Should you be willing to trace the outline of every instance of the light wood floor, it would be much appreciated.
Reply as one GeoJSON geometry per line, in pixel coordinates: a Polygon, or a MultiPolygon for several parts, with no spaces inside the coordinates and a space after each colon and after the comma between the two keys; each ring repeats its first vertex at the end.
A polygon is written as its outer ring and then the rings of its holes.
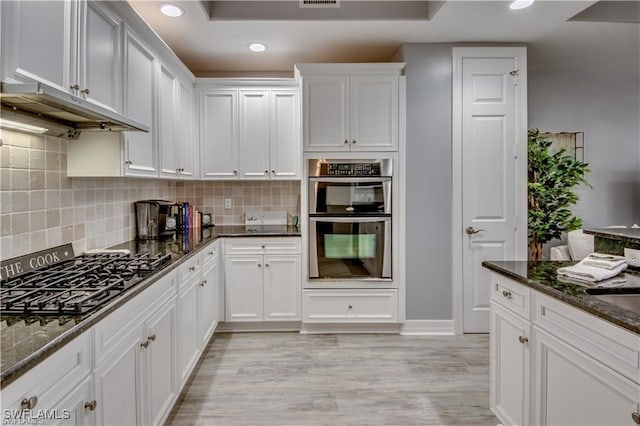
{"type": "Polygon", "coordinates": [[[168,424],[181,425],[494,425],[498,421],[489,410],[489,335],[476,335],[433,337],[416,337],[393,335],[303,335],[296,333],[230,333],[217,335],[207,349],[169,418],[168,424]]]}

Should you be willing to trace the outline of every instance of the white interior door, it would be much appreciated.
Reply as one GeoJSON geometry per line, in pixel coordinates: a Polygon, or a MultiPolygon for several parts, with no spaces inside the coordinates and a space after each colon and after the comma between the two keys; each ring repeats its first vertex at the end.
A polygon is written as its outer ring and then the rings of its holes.
{"type": "Polygon", "coordinates": [[[462,283],[462,332],[489,332],[489,272],[480,265],[485,260],[510,260],[523,259],[526,255],[526,122],[524,112],[526,106],[524,84],[526,77],[524,48],[454,48],[454,174],[459,173],[458,179],[454,179],[454,197],[460,205],[454,205],[454,211],[459,209],[458,220],[454,220],[454,243],[458,248],[454,256],[454,274],[462,283]]]}

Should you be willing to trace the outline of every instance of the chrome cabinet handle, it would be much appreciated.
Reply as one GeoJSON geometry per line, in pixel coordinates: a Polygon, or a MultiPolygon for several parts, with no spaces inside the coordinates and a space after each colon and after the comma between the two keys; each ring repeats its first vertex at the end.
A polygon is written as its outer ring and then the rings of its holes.
{"type": "Polygon", "coordinates": [[[519,336],[518,340],[519,340],[520,343],[524,344],[528,342],[528,338],[523,336],[519,336]]]}
{"type": "Polygon", "coordinates": [[[477,233],[485,231],[484,229],[477,229],[477,230],[470,226],[465,229],[466,234],[470,235],[477,234],[477,233]]]}
{"type": "Polygon", "coordinates": [[[505,298],[510,299],[512,298],[512,293],[510,291],[506,290],[505,289],[502,293],[502,294],[505,298]]]}
{"type": "Polygon", "coordinates": [[[149,345],[149,340],[147,340],[141,343],[140,344],[141,347],[143,348],[147,348],[149,345]]]}
{"type": "Polygon", "coordinates": [[[93,400],[93,401],[85,403],[84,407],[86,410],[93,411],[96,409],[97,405],[97,401],[95,400],[93,400]]]}
{"type": "Polygon", "coordinates": [[[70,89],[75,90],[79,90],[80,88],[80,87],[77,83],[75,84],[71,86],[70,85],[70,89]]]}
{"type": "Polygon", "coordinates": [[[89,88],[86,88],[82,90],[79,92],[86,94],[84,95],[89,95],[90,93],[90,92],[89,88]]]}
{"type": "Polygon", "coordinates": [[[24,398],[21,402],[21,405],[20,403],[22,409],[31,409],[35,408],[38,402],[38,397],[34,395],[28,398],[24,398]]]}
{"type": "Polygon", "coordinates": [[[147,340],[154,341],[156,340],[156,335],[155,333],[147,338],[149,339],[147,340]]]}
{"type": "Polygon", "coordinates": [[[635,425],[640,425],[640,412],[633,412],[631,415],[632,420],[637,424],[635,425]]]}

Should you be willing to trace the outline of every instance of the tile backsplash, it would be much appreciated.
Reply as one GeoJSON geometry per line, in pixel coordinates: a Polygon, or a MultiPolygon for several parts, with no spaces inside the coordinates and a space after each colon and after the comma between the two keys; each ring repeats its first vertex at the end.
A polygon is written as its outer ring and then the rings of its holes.
{"type": "Polygon", "coordinates": [[[283,210],[288,212],[289,218],[300,213],[300,181],[175,181],[155,179],[115,178],[70,178],[66,176],[67,160],[67,142],[63,139],[24,134],[1,129],[0,136],[2,143],[0,150],[0,259],[6,259],[66,243],[72,242],[76,253],[93,248],[103,248],[135,238],[135,220],[133,202],[143,199],[162,199],[193,202],[198,210],[213,214],[215,224],[242,224],[244,210],[283,210]],[[224,209],[224,198],[232,198],[232,209],[224,209]]]}

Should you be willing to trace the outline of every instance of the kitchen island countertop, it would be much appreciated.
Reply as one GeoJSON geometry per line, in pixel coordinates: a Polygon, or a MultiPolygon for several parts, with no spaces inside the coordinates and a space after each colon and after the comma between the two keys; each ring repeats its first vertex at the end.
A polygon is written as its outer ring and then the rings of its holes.
{"type": "Polygon", "coordinates": [[[187,234],[179,234],[171,238],[160,240],[133,240],[108,248],[113,249],[129,249],[132,254],[143,253],[171,253],[172,261],[164,268],[155,272],[100,309],[79,316],[65,315],[0,315],[1,343],[2,350],[0,354],[0,389],[5,387],[83,332],[90,329],[93,325],[177,267],[190,257],[219,238],[256,237],[297,237],[301,235],[298,227],[279,225],[249,226],[239,225],[223,225],[192,230],[187,234]]]}
{"type": "MultiPolygon", "coordinates": [[[[617,306],[599,299],[587,293],[587,287],[579,284],[560,280],[557,273],[558,268],[574,264],[577,262],[565,262],[543,261],[539,262],[527,261],[485,261],[481,264],[486,268],[507,277],[547,295],[555,298],[621,327],[636,334],[640,335],[640,314],[617,306]]],[[[640,286],[640,274],[633,272],[627,272],[623,274],[632,287],[640,286]]],[[[628,292],[628,288],[618,288],[611,291],[622,293],[628,292]]]]}

